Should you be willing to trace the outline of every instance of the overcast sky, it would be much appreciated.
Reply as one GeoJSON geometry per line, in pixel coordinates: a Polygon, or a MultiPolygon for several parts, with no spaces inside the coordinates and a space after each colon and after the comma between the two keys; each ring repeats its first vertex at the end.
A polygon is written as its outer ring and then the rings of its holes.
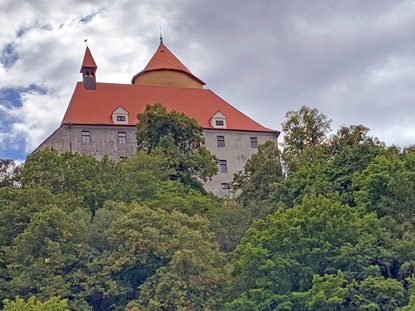
{"type": "Polygon", "coordinates": [[[286,111],[299,109],[304,105],[316,108],[333,120],[332,129],[336,130],[339,125],[362,124],[370,128],[372,135],[389,144],[404,146],[415,143],[415,0],[264,0],[240,1],[214,0],[88,1],[0,0],[0,158],[23,159],[59,126],[77,81],[81,80],[80,67],[85,49],[86,39],[98,66],[97,81],[129,84],[133,75],[142,70],[158,46],[159,29],[161,25],[165,44],[206,86],[235,107],[266,127],[280,130],[286,111]]]}

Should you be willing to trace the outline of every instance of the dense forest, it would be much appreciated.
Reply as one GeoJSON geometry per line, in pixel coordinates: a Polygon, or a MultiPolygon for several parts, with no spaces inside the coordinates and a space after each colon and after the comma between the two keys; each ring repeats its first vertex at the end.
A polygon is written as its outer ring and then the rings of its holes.
{"type": "Polygon", "coordinates": [[[189,310],[211,311],[394,310],[407,311],[415,309],[415,147],[388,146],[369,134],[369,129],[362,125],[342,126],[336,131],[331,132],[331,121],[317,110],[306,107],[288,112],[282,125],[283,137],[281,148],[270,142],[260,145],[243,170],[234,176],[231,198],[220,198],[205,192],[200,182],[217,173],[217,160],[203,145],[202,129],[194,120],[156,104],[138,116],[137,135],[138,153],[133,157],[117,162],[104,158],[98,161],[91,156],[45,150],[31,155],[23,166],[6,159],[0,160],[0,301],[3,310],[54,311],[74,310],[181,311],[189,310]]]}

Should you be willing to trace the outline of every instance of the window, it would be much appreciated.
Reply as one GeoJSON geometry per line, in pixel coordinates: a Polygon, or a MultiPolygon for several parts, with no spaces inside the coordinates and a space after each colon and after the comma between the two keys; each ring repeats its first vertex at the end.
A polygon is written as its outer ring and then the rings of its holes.
{"type": "Polygon", "coordinates": [[[257,148],[258,146],[257,137],[250,137],[251,147],[252,148],[257,148]]]}
{"type": "Polygon", "coordinates": [[[224,121],[222,120],[216,120],[216,126],[224,126],[224,121]]]}
{"type": "Polygon", "coordinates": [[[229,196],[229,185],[227,183],[223,183],[221,184],[222,192],[223,196],[229,196]]]}
{"type": "Polygon", "coordinates": [[[126,142],[126,133],[124,132],[118,132],[118,142],[122,144],[125,144],[126,142]]]}
{"type": "Polygon", "coordinates": [[[224,136],[217,136],[217,146],[220,147],[225,147],[225,141],[224,136]]]}
{"type": "Polygon", "coordinates": [[[125,121],[125,116],[117,116],[117,121],[125,121]]]}
{"type": "Polygon", "coordinates": [[[219,160],[220,172],[222,173],[226,173],[227,171],[227,164],[226,160],[219,160]]]}
{"type": "Polygon", "coordinates": [[[88,131],[82,131],[82,142],[85,143],[89,143],[90,141],[90,132],[88,131]]]}

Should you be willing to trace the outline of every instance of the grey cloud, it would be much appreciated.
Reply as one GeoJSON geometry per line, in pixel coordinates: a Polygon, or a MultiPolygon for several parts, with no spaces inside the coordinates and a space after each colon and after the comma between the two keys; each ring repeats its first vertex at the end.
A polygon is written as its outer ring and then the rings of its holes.
{"type": "MultiPolygon", "coordinates": [[[[415,99],[413,88],[415,67],[404,78],[409,80],[401,81],[400,75],[384,84],[372,83],[368,80],[371,72],[382,69],[391,58],[406,60],[410,64],[414,64],[415,58],[415,3],[411,1],[280,1],[242,2],[224,1],[219,4],[210,2],[194,2],[182,10],[179,23],[174,27],[181,35],[177,47],[182,42],[196,41],[201,45],[199,57],[209,63],[204,51],[209,51],[206,55],[213,58],[214,67],[206,70],[206,76],[202,77],[214,91],[235,105],[271,127],[278,128],[287,110],[297,109],[304,104],[318,108],[335,121],[333,125],[353,123],[369,123],[373,129],[378,124],[386,124],[405,119],[412,120],[406,116],[414,110],[409,103],[415,99]]],[[[397,67],[388,69],[402,70],[397,67]]]]}

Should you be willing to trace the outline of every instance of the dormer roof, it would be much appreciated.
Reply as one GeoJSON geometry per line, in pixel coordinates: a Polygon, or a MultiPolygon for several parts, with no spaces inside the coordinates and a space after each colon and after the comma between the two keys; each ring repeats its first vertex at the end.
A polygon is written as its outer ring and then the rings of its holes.
{"type": "Polygon", "coordinates": [[[212,116],[210,120],[217,118],[218,119],[226,119],[226,116],[219,110],[213,115],[212,116]]]}
{"type": "Polygon", "coordinates": [[[82,68],[86,67],[91,68],[97,69],[97,66],[91,53],[89,47],[86,47],[86,48],[82,64],[81,68],[81,72],[82,72],[82,68]]]}
{"type": "Polygon", "coordinates": [[[187,75],[194,80],[203,85],[206,84],[201,80],[192,74],[178,59],[165,45],[161,42],[155,53],[146,66],[142,71],[135,75],[132,79],[132,84],[134,84],[136,79],[140,76],[148,72],[155,71],[165,70],[176,71],[181,72],[187,75]]]}
{"type": "Polygon", "coordinates": [[[112,112],[112,114],[117,113],[121,113],[128,114],[128,111],[120,105],[112,112]]]}
{"type": "Polygon", "coordinates": [[[213,128],[227,128],[227,122],[226,124],[227,117],[219,110],[209,119],[210,123],[213,128]]]}

